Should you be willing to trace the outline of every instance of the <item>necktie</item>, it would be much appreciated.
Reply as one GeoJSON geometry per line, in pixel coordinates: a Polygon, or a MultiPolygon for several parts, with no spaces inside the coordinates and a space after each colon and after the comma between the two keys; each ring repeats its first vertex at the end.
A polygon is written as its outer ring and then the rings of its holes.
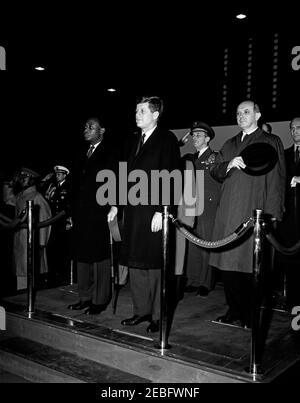
{"type": "Polygon", "coordinates": [[[296,165],[299,161],[299,155],[300,157],[299,152],[299,146],[296,146],[295,153],[295,159],[296,165]]]}
{"type": "Polygon", "coordinates": [[[92,154],[94,150],[95,146],[93,145],[92,144],[88,150],[87,154],[87,158],[91,158],[90,157],[92,154]]]}
{"type": "Polygon", "coordinates": [[[141,149],[144,143],[145,137],[145,133],[143,133],[140,138],[137,148],[135,155],[136,156],[137,156],[141,149]]]}

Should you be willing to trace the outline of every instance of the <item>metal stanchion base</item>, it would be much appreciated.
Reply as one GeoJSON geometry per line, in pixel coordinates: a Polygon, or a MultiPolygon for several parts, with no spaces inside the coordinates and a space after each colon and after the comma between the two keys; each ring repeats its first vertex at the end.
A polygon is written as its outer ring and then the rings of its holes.
{"type": "Polygon", "coordinates": [[[252,375],[254,381],[260,379],[261,377],[265,372],[265,371],[260,364],[254,364],[250,366],[245,368],[245,371],[250,374],[252,375]]]}
{"type": "Polygon", "coordinates": [[[164,351],[167,350],[169,350],[172,346],[168,344],[167,344],[163,346],[160,344],[155,344],[154,347],[161,350],[161,355],[164,355],[164,351]]]}

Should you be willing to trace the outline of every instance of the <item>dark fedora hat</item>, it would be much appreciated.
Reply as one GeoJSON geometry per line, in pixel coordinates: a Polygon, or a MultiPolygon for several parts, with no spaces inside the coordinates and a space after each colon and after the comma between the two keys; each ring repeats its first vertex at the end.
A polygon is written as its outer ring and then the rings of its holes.
{"type": "Polygon", "coordinates": [[[215,133],[213,129],[207,124],[205,122],[199,121],[194,121],[190,130],[190,133],[192,136],[193,132],[193,131],[197,130],[197,129],[205,131],[210,138],[211,141],[215,136],[215,133]]]}
{"type": "Polygon", "coordinates": [[[275,166],[278,160],[278,154],[274,147],[268,143],[262,142],[258,142],[252,144],[248,146],[241,152],[240,156],[242,157],[246,167],[243,171],[247,174],[254,176],[264,175],[271,171],[275,166]]]}

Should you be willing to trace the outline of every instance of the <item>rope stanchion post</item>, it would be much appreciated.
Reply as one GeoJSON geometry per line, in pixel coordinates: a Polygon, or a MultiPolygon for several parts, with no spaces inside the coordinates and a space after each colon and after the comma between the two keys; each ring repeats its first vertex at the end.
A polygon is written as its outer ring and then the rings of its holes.
{"type": "Polygon", "coordinates": [[[74,283],[74,263],[72,259],[70,262],[70,285],[73,285],[74,283]]]}
{"type": "Polygon", "coordinates": [[[27,222],[28,226],[27,233],[27,311],[29,317],[34,311],[34,252],[34,204],[33,200],[26,201],[27,209],[27,222]]]}
{"type": "Polygon", "coordinates": [[[253,254],[253,286],[252,317],[252,321],[251,325],[252,329],[251,346],[250,366],[245,370],[252,374],[254,382],[261,375],[264,373],[261,363],[262,358],[260,348],[259,338],[260,318],[260,282],[262,266],[263,244],[263,237],[262,224],[263,226],[262,210],[256,209],[254,212],[254,230],[253,235],[254,239],[253,254]]]}
{"type": "Polygon", "coordinates": [[[287,295],[287,278],[286,273],[284,273],[283,282],[283,296],[285,299],[286,301],[287,295]]]}
{"type": "Polygon", "coordinates": [[[170,346],[168,343],[168,314],[167,310],[168,306],[167,291],[167,277],[169,262],[169,217],[168,206],[163,206],[162,225],[162,235],[163,257],[163,265],[161,273],[161,292],[160,323],[160,330],[159,343],[156,347],[161,349],[161,353],[163,356],[165,348],[169,350],[170,346]]]}
{"type": "Polygon", "coordinates": [[[110,231],[110,256],[111,274],[111,292],[112,298],[111,303],[112,301],[112,311],[114,315],[116,312],[116,303],[115,284],[115,275],[114,260],[113,241],[112,233],[110,231]]]}

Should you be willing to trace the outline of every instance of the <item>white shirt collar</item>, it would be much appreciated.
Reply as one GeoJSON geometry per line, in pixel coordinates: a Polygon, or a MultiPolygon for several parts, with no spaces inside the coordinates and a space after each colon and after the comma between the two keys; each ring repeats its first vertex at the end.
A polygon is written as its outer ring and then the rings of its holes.
{"type": "Polygon", "coordinates": [[[247,132],[243,131],[242,134],[243,132],[242,136],[241,141],[243,141],[246,135],[250,135],[256,131],[257,130],[257,126],[256,128],[251,131],[252,132],[247,132]]]}
{"type": "Polygon", "coordinates": [[[102,141],[102,138],[100,141],[95,144],[90,143],[89,150],[88,148],[87,154],[89,157],[94,153],[96,149],[102,141]],[[91,149],[91,152],[92,150],[91,154],[89,154],[91,149]],[[92,149],[90,148],[93,147],[92,149]]]}
{"type": "Polygon", "coordinates": [[[145,134],[144,144],[145,143],[154,131],[155,130],[157,126],[156,126],[151,129],[147,131],[146,132],[142,131],[142,134],[145,134]]]}
{"type": "Polygon", "coordinates": [[[98,147],[102,140],[101,140],[95,144],[91,144],[89,145],[94,147],[93,152],[94,152],[97,147],[98,147]]]}
{"type": "Polygon", "coordinates": [[[198,158],[200,158],[203,153],[204,155],[204,153],[209,147],[208,146],[204,148],[199,151],[198,152],[198,158]]]}

